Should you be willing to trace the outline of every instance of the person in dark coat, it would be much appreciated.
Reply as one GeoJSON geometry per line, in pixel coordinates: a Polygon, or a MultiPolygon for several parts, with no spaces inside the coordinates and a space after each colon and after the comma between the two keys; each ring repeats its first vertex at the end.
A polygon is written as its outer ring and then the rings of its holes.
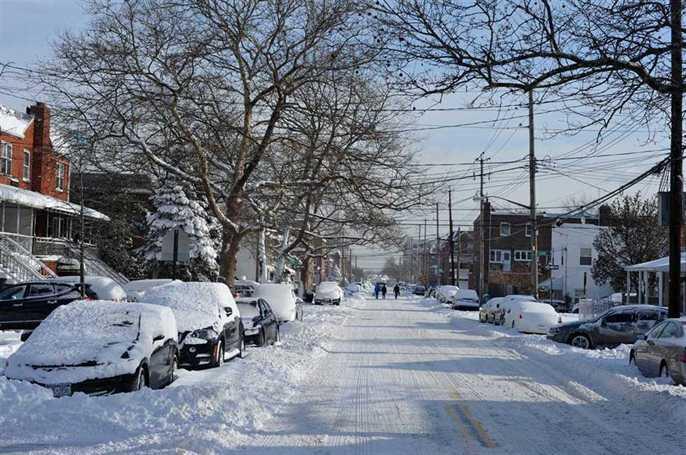
{"type": "Polygon", "coordinates": [[[386,298],[387,290],[386,285],[384,284],[382,284],[381,292],[384,300],[386,298]]]}
{"type": "Polygon", "coordinates": [[[379,294],[381,290],[380,285],[379,283],[376,283],[374,289],[374,294],[376,299],[380,298],[379,297],[379,294]]]}
{"type": "Polygon", "coordinates": [[[393,289],[394,294],[396,301],[398,298],[400,293],[400,289],[399,284],[396,283],[396,284],[393,289]]]}

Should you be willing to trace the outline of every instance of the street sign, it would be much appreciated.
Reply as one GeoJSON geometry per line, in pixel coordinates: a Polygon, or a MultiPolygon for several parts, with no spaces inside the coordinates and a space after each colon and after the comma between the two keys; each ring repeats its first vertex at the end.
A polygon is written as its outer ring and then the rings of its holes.
{"type": "Polygon", "coordinates": [[[162,241],[161,256],[161,261],[174,262],[187,263],[190,259],[190,238],[187,233],[180,229],[174,229],[167,232],[162,241]],[[175,250],[174,246],[175,241],[173,237],[177,237],[176,259],[174,256],[175,250]]]}
{"type": "Polygon", "coordinates": [[[559,270],[560,266],[556,264],[551,264],[550,266],[549,264],[549,269],[552,270],[559,270]]]}

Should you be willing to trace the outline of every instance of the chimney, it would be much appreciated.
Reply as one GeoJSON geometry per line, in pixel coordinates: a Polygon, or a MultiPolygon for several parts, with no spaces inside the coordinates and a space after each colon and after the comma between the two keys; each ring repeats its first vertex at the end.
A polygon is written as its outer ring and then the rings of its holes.
{"type": "Polygon", "coordinates": [[[34,116],[34,148],[38,149],[42,147],[48,147],[50,144],[50,112],[46,104],[38,101],[36,104],[27,108],[27,114],[34,116]]]}

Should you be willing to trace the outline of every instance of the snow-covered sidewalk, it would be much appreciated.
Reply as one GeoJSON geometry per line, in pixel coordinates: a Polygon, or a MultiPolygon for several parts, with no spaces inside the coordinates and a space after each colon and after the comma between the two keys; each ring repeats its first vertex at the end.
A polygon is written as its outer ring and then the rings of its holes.
{"type": "MultiPolygon", "coordinates": [[[[262,430],[263,426],[278,409],[289,402],[303,380],[327,353],[329,341],[351,312],[346,304],[340,307],[306,306],[304,321],[282,325],[282,341],[276,347],[250,348],[247,359],[234,359],[220,368],[200,371],[179,370],[179,377],[169,388],[101,397],[76,396],[55,399],[48,390],[29,384],[0,377],[0,453],[14,452],[73,453],[178,453],[178,449],[201,453],[211,453],[238,446],[247,434],[262,430]]],[[[18,347],[17,336],[5,335],[0,341],[0,368],[4,365],[4,359],[18,347]]]]}

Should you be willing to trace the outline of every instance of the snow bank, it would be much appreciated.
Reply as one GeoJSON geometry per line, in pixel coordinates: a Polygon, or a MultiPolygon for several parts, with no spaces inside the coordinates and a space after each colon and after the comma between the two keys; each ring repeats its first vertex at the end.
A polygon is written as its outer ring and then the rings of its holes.
{"type": "Polygon", "coordinates": [[[254,432],[266,430],[265,423],[300,390],[300,381],[309,376],[326,354],[326,344],[350,313],[350,308],[307,306],[303,322],[295,321],[282,326],[281,342],[275,346],[260,348],[248,348],[248,358],[231,361],[219,368],[191,372],[180,369],[178,379],[168,388],[156,391],[147,389],[139,392],[100,397],[89,397],[82,394],[53,400],[50,392],[40,387],[0,378],[0,426],[3,435],[0,439],[0,451],[31,451],[49,453],[152,453],[175,452],[214,453],[237,449],[254,432]]]}

